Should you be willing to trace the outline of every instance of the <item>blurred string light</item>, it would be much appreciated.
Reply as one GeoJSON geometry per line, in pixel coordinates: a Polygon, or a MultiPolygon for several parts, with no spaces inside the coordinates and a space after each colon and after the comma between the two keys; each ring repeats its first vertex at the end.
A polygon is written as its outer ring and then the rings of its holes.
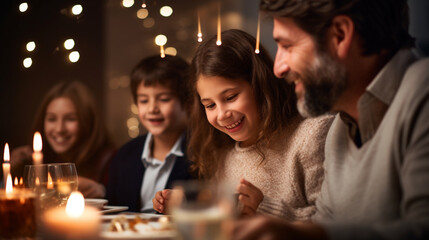
{"type": "Polygon", "coordinates": [[[197,10],[198,20],[198,31],[197,35],[198,39],[198,42],[202,42],[202,34],[201,27],[200,16],[200,12],[201,11],[197,10]]]}
{"type": "Polygon", "coordinates": [[[74,5],[71,10],[73,15],[80,15],[82,13],[83,9],[82,5],[78,4],[76,5],[74,5]]]}
{"type": "Polygon", "coordinates": [[[71,50],[75,45],[75,41],[72,39],[68,39],[64,41],[64,48],[68,50],[71,50]]]}
{"type": "Polygon", "coordinates": [[[137,12],[137,18],[142,19],[143,19],[147,18],[149,13],[147,9],[139,9],[137,12]]]}
{"type": "Polygon", "coordinates": [[[221,37],[221,4],[219,0],[218,5],[218,11],[217,28],[217,38],[216,45],[220,46],[222,44],[221,37]]]}
{"type": "Polygon", "coordinates": [[[122,0],[122,6],[126,8],[129,8],[133,6],[134,4],[134,0],[122,0]]]}
{"type": "Polygon", "coordinates": [[[172,56],[176,56],[177,55],[177,51],[176,48],[172,47],[169,47],[165,49],[165,54],[167,54],[172,56]]]}
{"type": "Polygon", "coordinates": [[[28,3],[26,2],[24,2],[20,4],[19,7],[19,11],[22,12],[26,12],[28,9],[28,3]]]}
{"type": "Polygon", "coordinates": [[[70,62],[74,63],[78,61],[80,59],[80,55],[78,51],[73,51],[69,54],[69,58],[70,62]]]}
{"type": "Polygon", "coordinates": [[[260,36],[260,14],[258,13],[257,31],[256,40],[255,53],[258,54],[259,54],[260,50],[259,48],[260,36]]]}
{"type": "Polygon", "coordinates": [[[143,0],[143,2],[141,6],[142,8],[146,8],[147,7],[146,2],[147,1],[143,0]]]}
{"type": "Polygon", "coordinates": [[[31,41],[27,43],[26,46],[27,51],[30,52],[34,51],[34,50],[36,47],[36,45],[34,41],[31,41]]]}
{"type": "Polygon", "coordinates": [[[173,11],[173,9],[169,6],[164,6],[160,8],[160,14],[165,17],[168,17],[172,15],[173,11]]]}
{"type": "Polygon", "coordinates": [[[165,57],[165,53],[164,46],[167,42],[167,37],[164,35],[160,34],[155,37],[155,41],[156,45],[160,46],[160,54],[161,58],[164,58],[165,57]]]}
{"type": "Polygon", "coordinates": [[[122,0],[122,6],[126,8],[129,8],[133,6],[134,4],[134,0],[122,0]]]}
{"type": "Polygon", "coordinates": [[[131,112],[136,115],[138,115],[138,108],[136,104],[132,104],[131,107],[131,112]]]}
{"type": "Polygon", "coordinates": [[[32,59],[29,57],[28,57],[24,59],[23,62],[23,66],[26,68],[28,68],[32,66],[32,59]]]}
{"type": "Polygon", "coordinates": [[[147,18],[143,21],[143,26],[146,28],[150,28],[154,26],[155,22],[155,20],[153,18],[149,17],[147,18]]]}

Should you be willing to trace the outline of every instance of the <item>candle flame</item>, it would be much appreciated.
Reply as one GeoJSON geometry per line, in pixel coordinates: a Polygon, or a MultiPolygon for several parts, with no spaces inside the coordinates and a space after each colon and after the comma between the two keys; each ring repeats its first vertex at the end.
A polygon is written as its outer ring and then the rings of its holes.
{"type": "Polygon", "coordinates": [[[40,186],[40,179],[37,177],[36,176],[35,182],[35,186],[40,186]]]}
{"type": "Polygon", "coordinates": [[[23,177],[21,177],[19,181],[19,185],[22,186],[24,185],[23,181],[23,177]]]}
{"type": "Polygon", "coordinates": [[[6,184],[6,193],[12,193],[13,191],[12,178],[10,174],[10,172],[7,177],[6,184]]]}
{"type": "Polygon", "coordinates": [[[19,184],[18,179],[18,177],[15,177],[14,181],[14,185],[17,186],[19,184]]]}
{"type": "Polygon", "coordinates": [[[218,7],[218,13],[217,30],[217,41],[216,43],[219,47],[222,43],[221,38],[221,4],[219,0],[218,7]]]}
{"type": "Polygon", "coordinates": [[[146,4],[145,0],[143,0],[143,2],[141,6],[143,7],[141,8],[146,8],[147,5],[146,4]]]}
{"type": "Polygon", "coordinates": [[[259,54],[260,50],[259,51],[260,35],[260,13],[258,13],[258,17],[257,30],[256,40],[255,53],[258,54],[259,54]]]}
{"type": "Polygon", "coordinates": [[[42,140],[40,132],[35,132],[33,140],[33,150],[36,152],[41,152],[42,148],[42,140]]]}
{"type": "Polygon", "coordinates": [[[8,143],[6,143],[4,149],[4,156],[3,158],[5,163],[10,161],[10,156],[9,147],[8,143]]]}
{"type": "Polygon", "coordinates": [[[50,173],[48,173],[48,176],[47,189],[53,189],[54,185],[53,187],[53,181],[50,173]]]}
{"type": "Polygon", "coordinates": [[[84,198],[81,192],[75,191],[76,192],[72,192],[67,202],[66,209],[66,214],[71,217],[73,218],[77,218],[81,216],[83,213],[85,205],[84,198]]]}

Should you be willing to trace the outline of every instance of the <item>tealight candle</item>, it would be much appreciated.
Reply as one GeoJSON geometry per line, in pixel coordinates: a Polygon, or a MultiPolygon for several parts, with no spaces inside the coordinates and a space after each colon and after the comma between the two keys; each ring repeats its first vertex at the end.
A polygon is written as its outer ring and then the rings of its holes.
{"type": "Polygon", "coordinates": [[[11,174],[8,175],[6,183],[6,188],[0,192],[0,239],[12,239],[31,238],[35,238],[37,229],[35,207],[35,196],[33,192],[28,189],[13,189],[11,174]]]}
{"type": "Polygon", "coordinates": [[[2,164],[3,172],[4,183],[6,187],[7,176],[10,174],[10,156],[9,147],[8,143],[6,143],[4,149],[4,156],[3,154],[4,163],[2,164]]]}
{"type": "Polygon", "coordinates": [[[85,207],[83,195],[79,192],[73,192],[69,198],[66,207],[58,208],[51,208],[44,213],[42,217],[44,239],[97,239],[100,233],[100,213],[96,208],[90,207],[85,207]]]}

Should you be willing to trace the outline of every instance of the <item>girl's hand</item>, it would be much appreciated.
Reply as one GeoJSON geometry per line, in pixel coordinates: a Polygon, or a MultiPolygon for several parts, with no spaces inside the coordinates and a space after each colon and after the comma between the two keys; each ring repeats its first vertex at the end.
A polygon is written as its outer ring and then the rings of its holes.
{"type": "Polygon", "coordinates": [[[257,209],[259,205],[262,201],[264,197],[262,191],[258,188],[249,182],[242,178],[241,180],[240,178],[240,184],[238,184],[237,189],[237,190],[239,194],[238,200],[243,206],[241,213],[242,216],[251,216],[255,214],[257,209]]]}
{"type": "Polygon", "coordinates": [[[161,191],[158,191],[153,199],[152,198],[153,206],[154,210],[155,210],[160,213],[166,213],[167,211],[168,202],[170,198],[171,192],[173,190],[167,189],[165,189],[161,191]]]}

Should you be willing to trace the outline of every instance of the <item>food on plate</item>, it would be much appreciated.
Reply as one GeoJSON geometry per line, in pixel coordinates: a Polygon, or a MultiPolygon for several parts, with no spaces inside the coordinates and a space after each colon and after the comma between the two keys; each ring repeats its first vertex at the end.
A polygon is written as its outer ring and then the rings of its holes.
{"type": "Polygon", "coordinates": [[[174,230],[170,219],[166,216],[146,218],[143,218],[138,215],[132,218],[127,217],[126,215],[121,214],[116,217],[112,219],[109,226],[108,231],[113,232],[124,232],[129,231],[139,233],[154,232],[161,231],[174,230]]]}

